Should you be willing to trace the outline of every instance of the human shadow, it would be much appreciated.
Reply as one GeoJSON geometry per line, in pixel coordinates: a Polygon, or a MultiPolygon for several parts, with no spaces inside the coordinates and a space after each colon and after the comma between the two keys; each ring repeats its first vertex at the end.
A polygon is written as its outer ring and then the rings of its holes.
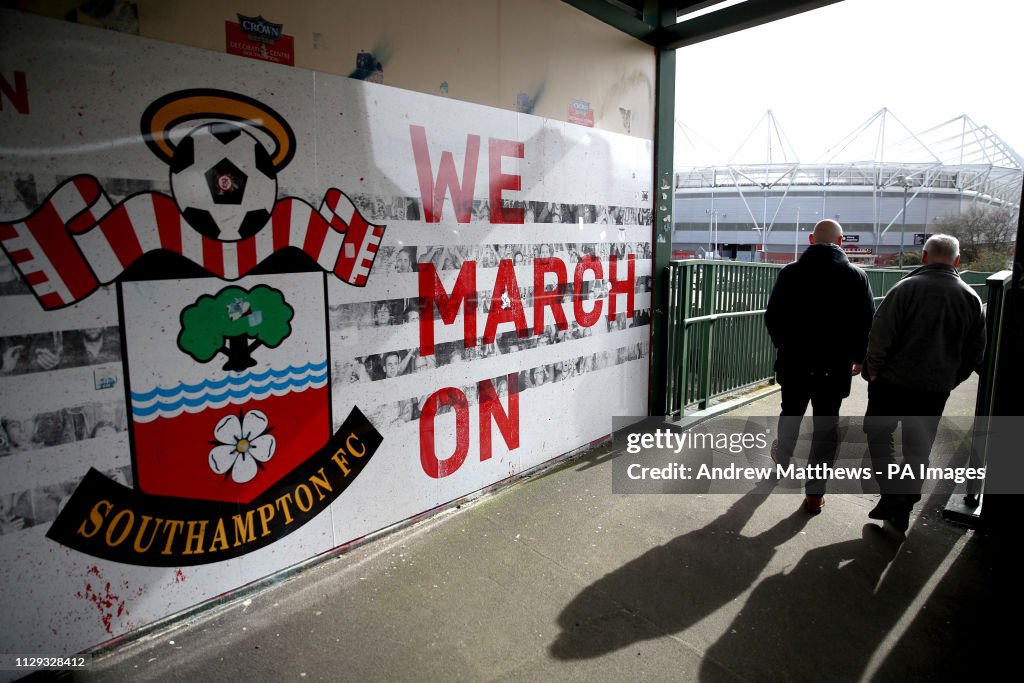
{"type": "Polygon", "coordinates": [[[562,661],[597,657],[637,642],[685,630],[748,589],[772,559],[778,547],[801,532],[810,517],[800,508],[757,536],[742,536],[740,532],[766,498],[773,486],[771,482],[762,482],[741,497],[722,515],[703,528],[690,532],[652,549],[586,587],[560,612],[557,622],[562,630],[549,647],[550,655],[562,661]]]}
{"type": "MultiPolygon", "coordinates": [[[[920,526],[920,519],[907,538],[873,523],[864,524],[862,538],[816,548],[806,552],[792,570],[763,579],[749,597],[741,612],[706,653],[699,672],[701,681],[754,680],[817,681],[821,679],[851,681],[872,677],[871,660],[949,553],[959,534],[948,528],[920,526]]],[[[911,660],[946,656],[942,648],[922,649],[909,655],[911,660]]],[[[929,498],[926,506],[938,506],[937,496],[929,498]]]]}

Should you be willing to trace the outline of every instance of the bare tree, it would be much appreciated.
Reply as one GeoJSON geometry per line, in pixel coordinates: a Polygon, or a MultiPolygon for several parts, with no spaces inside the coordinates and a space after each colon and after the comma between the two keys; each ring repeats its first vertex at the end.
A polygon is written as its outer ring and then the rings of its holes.
{"type": "Polygon", "coordinates": [[[962,268],[985,271],[1004,269],[1016,233],[1017,221],[1016,212],[1001,208],[973,205],[958,214],[951,214],[937,220],[938,231],[957,237],[960,242],[962,268]]]}

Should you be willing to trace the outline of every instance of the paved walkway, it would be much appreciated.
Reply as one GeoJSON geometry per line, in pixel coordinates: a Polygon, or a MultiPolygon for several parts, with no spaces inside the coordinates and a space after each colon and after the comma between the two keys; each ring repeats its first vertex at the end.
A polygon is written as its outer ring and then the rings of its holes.
{"type": "MultiPolygon", "coordinates": [[[[947,492],[926,498],[904,541],[865,517],[875,497],[852,494],[830,496],[825,512],[812,518],[800,510],[801,496],[763,493],[699,495],[616,495],[611,492],[611,464],[617,445],[609,444],[576,461],[356,549],[272,587],[242,597],[175,628],[124,646],[99,660],[75,679],[106,681],[492,681],[625,681],[959,681],[986,671],[999,650],[988,642],[991,614],[1002,599],[993,581],[1001,578],[993,541],[940,519],[947,492]]],[[[749,416],[778,414],[777,393],[735,411],[749,416]]],[[[960,388],[950,404],[950,412],[973,409],[974,384],[960,388]]],[[[855,381],[856,393],[844,406],[844,414],[863,414],[863,384],[855,381]]]]}

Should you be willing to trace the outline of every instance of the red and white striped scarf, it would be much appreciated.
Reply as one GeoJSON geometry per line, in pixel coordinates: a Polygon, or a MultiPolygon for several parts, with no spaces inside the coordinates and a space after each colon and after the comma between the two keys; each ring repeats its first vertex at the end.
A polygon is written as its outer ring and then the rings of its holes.
{"type": "Polygon", "coordinates": [[[183,256],[225,281],[241,278],[275,252],[286,247],[299,248],[325,269],[349,284],[360,287],[365,285],[386,227],[369,224],[347,196],[338,189],[329,189],[318,211],[301,199],[286,196],[275,203],[269,224],[257,234],[235,242],[222,242],[199,234],[185,221],[172,197],[152,192],[136,194],[113,206],[95,177],[84,175],[71,178],[60,185],[33,214],[19,222],[0,223],[0,245],[15,264],[45,309],[61,308],[87,297],[99,286],[113,282],[142,255],[161,249],[183,256]]]}

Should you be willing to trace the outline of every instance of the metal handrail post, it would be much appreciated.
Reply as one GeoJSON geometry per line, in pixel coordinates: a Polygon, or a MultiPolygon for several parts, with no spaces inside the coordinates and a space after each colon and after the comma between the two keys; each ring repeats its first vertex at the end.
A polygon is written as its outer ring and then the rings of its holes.
{"type": "MultiPolygon", "coordinates": [[[[701,339],[701,365],[700,408],[705,410],[710,403],[711,369],[713,346],[713,328],[716,318],[709,318],[703,324],[701,339]]],[[[717,263],[705,266],[705,278],[702,304],[706,304],[703,317],[714,314],[716,310],[717,282],[718,268],[717,263]]]]}

